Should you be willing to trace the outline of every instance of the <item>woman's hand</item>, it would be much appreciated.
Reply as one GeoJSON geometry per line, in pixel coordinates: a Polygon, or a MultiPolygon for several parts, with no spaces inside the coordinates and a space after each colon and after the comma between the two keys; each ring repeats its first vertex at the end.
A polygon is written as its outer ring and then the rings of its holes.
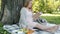
{"type": "Polygon", "coordinates": [[[34,13],[33,18],[34,20],[38,19],[39,15],[40,17],[40,12],[39,12],[35,14],[34,13]]]}

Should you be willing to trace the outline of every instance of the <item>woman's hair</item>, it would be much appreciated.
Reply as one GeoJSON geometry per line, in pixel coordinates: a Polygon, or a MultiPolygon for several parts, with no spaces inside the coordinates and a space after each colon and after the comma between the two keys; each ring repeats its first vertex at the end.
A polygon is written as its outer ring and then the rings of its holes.
{"type": "Polygon", "coordinates": [[[31,0],[26,0],[24,3],[24,7],[27,7],[28,6],[30,1],[33,1],[31,0]]]}

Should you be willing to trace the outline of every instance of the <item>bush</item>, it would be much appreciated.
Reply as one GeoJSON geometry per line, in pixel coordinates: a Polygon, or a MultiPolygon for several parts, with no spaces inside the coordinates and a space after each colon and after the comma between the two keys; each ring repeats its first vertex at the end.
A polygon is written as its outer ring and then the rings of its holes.
{"type": "Polygon", "coordinates": [[[0,34],[11,34],[9,33],[5,30],[3,29],[3,25],[0,21],[0,34]]]}

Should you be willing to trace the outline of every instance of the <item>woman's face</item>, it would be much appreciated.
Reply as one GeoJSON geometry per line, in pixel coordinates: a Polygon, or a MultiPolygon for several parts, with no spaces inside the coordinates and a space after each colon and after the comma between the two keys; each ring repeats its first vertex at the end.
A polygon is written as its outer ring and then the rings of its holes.
{"type": "Polygon", "coordinates": [[[32,6],[32,1],[30,1],[28,5],[28,9],[29,7],[31,10],[32,6]]]}

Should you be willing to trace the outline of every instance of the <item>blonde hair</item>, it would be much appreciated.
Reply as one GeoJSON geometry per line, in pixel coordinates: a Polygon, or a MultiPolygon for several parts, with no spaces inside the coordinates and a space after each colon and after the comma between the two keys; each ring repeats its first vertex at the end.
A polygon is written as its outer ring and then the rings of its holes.
{"type": "Polygon", "coordinates": [[[28,6],[30,1],[33,1],[31,0],[26,0],[24,4],[24,7],[27,7],[28,6]]]}

